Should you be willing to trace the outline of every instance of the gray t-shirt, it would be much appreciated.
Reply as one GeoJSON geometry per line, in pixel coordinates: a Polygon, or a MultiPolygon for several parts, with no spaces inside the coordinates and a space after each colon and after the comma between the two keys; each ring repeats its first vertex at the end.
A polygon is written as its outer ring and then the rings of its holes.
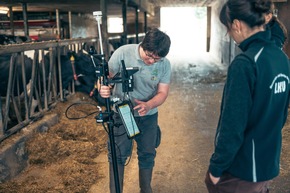
{"type": "MultiPolygon", "coordinates": [[[[147,101],[151,99],[156,95],[158,88],[159,83],[169,84],[171,77],[171,65],[168,59],[164,58],[157,62],[152,65],[146,65],[141,59],[138,51],[140,44],[129,44],[119,47],[114,53],[110,59],[108,63],[109,67],[109,71],[113,76],[118,73],[122,71],[122,65],[121,60],[124,60],[125,65],[128,69],[128,67],[138,67],[140,70],[133,74],[134,86],[132,92],[129,92],[129,98],[134,107],[136,105],[133,99],[137,99],[141,101],[147,101]]],[[[124,101],[125,96],[122,90],[122,83],[117,83],[113,90],[112,96],[117,97],[124,101]]],[[[157,107],[149,111],[146,115],[151,115],[157,112],[157,107]]],[[[133,112],[135,116],[139,116],[137,112],[133,112]]]]}

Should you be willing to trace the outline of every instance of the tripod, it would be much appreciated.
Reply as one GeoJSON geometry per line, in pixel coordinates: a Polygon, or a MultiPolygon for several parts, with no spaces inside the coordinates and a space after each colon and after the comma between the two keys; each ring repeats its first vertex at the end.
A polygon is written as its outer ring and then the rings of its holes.
{"type": "MultiPolygon", "coordinates": [[[[110,100],[110,98],[106,98],[105,102],[106,108],[106,110],[105,114],[107,114],[107,123],[109,134],[110,146],[112,158],[112,162],[114,174],[115,185],[116,193],[120,193],[120,187],[117,161],[115,145],[115,142],[113,128],[114,125],[112,115],[110,100]]],[[[102,42],[102,38],[100,25],[102,13],[101,11],[96,11],[92,13],[95,17],[97,21],[98,25],[98,30],[100,46],[101,56],[102,69],[101,70],[101,75],[103,82],[104,85],[108,86],[109,82],[108,78],[109,72],[108,65],[105,59],[103,51],[102,42]]]]}

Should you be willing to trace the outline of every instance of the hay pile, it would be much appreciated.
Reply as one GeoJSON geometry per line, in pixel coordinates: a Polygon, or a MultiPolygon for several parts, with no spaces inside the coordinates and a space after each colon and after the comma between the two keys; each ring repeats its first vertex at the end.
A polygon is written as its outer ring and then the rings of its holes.
{"type": "Polygon", "coordinates": [[[103,151],[106,151],[106,144],[107,134],[101,125],[96,123],[95,117],[98,110],[95,106],[88,104],[77,105],[67,109],[73,104],[77,102],[86,103],[91,103],[95,105],[97,103],[87,96],[81,93],[77,93],[68,100],[63,103],[58,103],[51,113],[56,113],[59,115],[60,123],[50,128],[47,132],[39,133],[29,141],[27,143],[27,150],[29,154],[29,167],[23,173],[13,180],[0,184],[0,192],[11,193],[16,193],[62,192],[76,192],[80,193],[88,191],[92,184],[96,183],[101,176],[98,175],[98,165],[95,158],[103,151]],[[76,120],[71,120],[66,117],[66,109],[68,117],[84,117],[88,115],[88,117],[76,120]]]}

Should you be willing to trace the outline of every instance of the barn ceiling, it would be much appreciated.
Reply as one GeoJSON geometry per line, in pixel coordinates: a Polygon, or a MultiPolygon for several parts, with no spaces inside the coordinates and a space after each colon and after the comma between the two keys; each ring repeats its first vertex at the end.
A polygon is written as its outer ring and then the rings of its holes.
{"type": "MultiPolygon", "coordinates": [[[[100,10],[100,0],[68,0],[70,1],[64,0],[0,0],[0,7],[3,6],[8,7],[12,5],[13,11],[17,11],[22,12],[22,3],[26,3],[28,12],[54,12],[57,8],[61,12],[67,12],[69,11],[79,13],[91,13],[94,11],[100,10]]],[[[155,7],[169,7],[192,6],[207,6],[211,5],[219,0],[127,0],[129,8],[137,5],[142,8],[143,6],[144,8],[142,11],[147,8],[147,12],[150,12],[152,7],[153,13],[155,7]]],[[[116,15],[115,13],[119,14],[122,9],[122,2],[125,0],[106,0],[108,7],[108,15],[116,15]]],[[[285,2],[288,0],[275,0],[272,2],[285,2]]]]}
{"type": "MultiPolygon", "coordinates": [[[[79,0],[69,0],[71,1],[63,0],[7,0],[0,0],[0,6],[12,6],[14,11],[22,11],[22,3],[27,3],[27,10],[31,12],[52,12],[56,10],[54,9],[59,9],[60,11],[67,12],[69,11],[83,13],[90,13],[100,9],[100,0],[85,0],[87,1],[79,0]]],[[[128,0],[128,5],[131,6],[138,4],[145,5],[149,4],[149,6],[157,7],[174,6],[176,7],[181,6],[206,6],[217,0],[158,0],[128,0]]],[[[114,10],[121,9],[122,4],[122,0],[108,0],[108,10],[112,15],[114,10]]]]}
{"type": "MultiPolygon", "coordinates": [[[[37,15],[49,14],[53,15],[58,8],[59,13],[65,13],[69,12],[76,13],[86,13],[91,14],[95,11],[101,10],[100,5],[101,0],[51,0],[0,0],[0,7],[12,7],[14,16],[14,19],[17,18],[17,13],[21,19],[22,15],[23,5],[24,2],[27,8],[28,14],[32,14],[37,15]]],[[[145,11],[149,14],[154,14],[155,7],[170,7],[193,6],[210,6],[215,3],[220,1],[218,0],[128,0],[127,17],[128,23],[135,23],[135,13],[137,6],[141,11],[140,17],[142,20],[143,14],[141,13],[145,11]]],[[[122,2],[125,0],[105,0],[107,3],[107,15],[122,16],[122,2]]],[[[286,0],[274,0],[278,2],[288,1],[286,0]]]]}
{"type": "MultiPolygon", "coordinates": [[[[68,13],[69,11],[73,13],[78,13],[91,14],[95,11],[101,10],[100,5],[101,0],[68,0],[70,1],[64,0],[0,0],[0,6],[8,7],[12,7],[14,20],[22,20],[23,14],[23,4],[25,3],[27,8],[27,12],[31,21],[43,17],[51,17],[47,15],[54,15],[54,14],[58,8],[59,13],[68,13]]],[[[128,0],[127,15],[127,23],[135,23],[135,14],[137,6],[140,10],[139,19],[142,21],[144,17],[142,12],[146,11],[150,15],[154,15],[154,11],[156,7],[168,7],[191,6],[206,6],[218,0],[128,0]]],[[[107,15],[122,16],[122,2],[125,0],[106,0],[107,4],[107,15]]]]}

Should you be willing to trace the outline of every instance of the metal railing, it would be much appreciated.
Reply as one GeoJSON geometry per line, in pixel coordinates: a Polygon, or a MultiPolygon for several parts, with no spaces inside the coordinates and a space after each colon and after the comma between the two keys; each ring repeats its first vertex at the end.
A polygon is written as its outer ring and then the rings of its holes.
{"type": "MultiPolygon", "coordinates": [[[[5,139],[17,132],[26,126],[32,121],[44,115],[56,102],[64,100],[64,89],[62,84],[61,61],[61,55],[65,55],[69,52],[82,52],[83,43],[91,43],[98,45],[98,38],[79,38],[81,39],[63,40],[51,41],[19,44],[0,46],[0,56],[7,56],[10,58],[9,69],[8,75],[6,97],[1,97],[0,104],[0,143],[5,139]],[[28,68],[26,63],[27,57],[26,52],[33,52],[31,68],[28,68]],[[45,63],[44,59],[45,55],[49,57],[49,64],[45,63]],[[27,85],[29,85],[30,91],[27,86],[27,85]],[[37,107],[35,110],[35,103],[37,107]]],[[[69,95],[75,92],[73,79],[67,90],[69,95]]],[[[5,88],[0,88],[1,90],[5,92],[5,88]]]]}

